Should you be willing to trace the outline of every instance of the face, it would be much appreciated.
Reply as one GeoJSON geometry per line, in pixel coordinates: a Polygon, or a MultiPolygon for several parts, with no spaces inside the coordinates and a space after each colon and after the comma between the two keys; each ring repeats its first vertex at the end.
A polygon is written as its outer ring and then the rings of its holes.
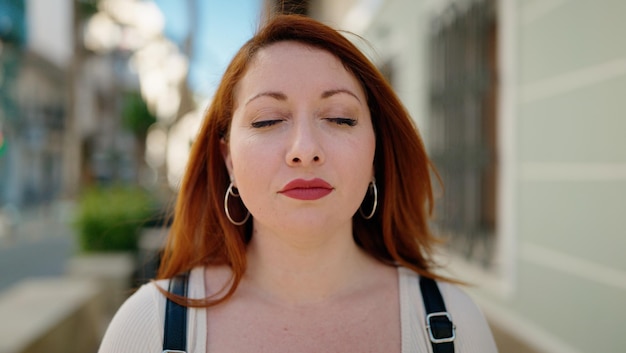
{"type": "Polygon", "coordinates": [[[373,163],[375,148],[375,137],[365,95],[357,79],[345,69],[339,59],[325,51],[294,42],[278,42],[259,51],[235,91],[235,108],[228,142],[223,145],[224,158],[234,184],[238,189],[244,203],[254,218],[254,230],[294,231],[324,227],[351,229],[351,219],[361,204],[373,175],[373,163]]]}

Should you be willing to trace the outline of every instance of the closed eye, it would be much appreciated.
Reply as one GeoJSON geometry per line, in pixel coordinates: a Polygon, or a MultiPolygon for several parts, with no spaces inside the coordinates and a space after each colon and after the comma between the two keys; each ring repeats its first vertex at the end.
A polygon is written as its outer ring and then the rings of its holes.
{"type": "Polygon", "coordinates": [[[338,125],[354,126],[357,124],[357,120],[356,119],[346,118],[328,118],[327,120],[335,123],[338,125]]]}
{"type": "Polygon", "coordinates": [[[283,121],[284,120],[264,120],[260,121],[256,121],[251,123],[251,126],[254,128],[260,128],[269,127],[279,123],[283,121]]]}

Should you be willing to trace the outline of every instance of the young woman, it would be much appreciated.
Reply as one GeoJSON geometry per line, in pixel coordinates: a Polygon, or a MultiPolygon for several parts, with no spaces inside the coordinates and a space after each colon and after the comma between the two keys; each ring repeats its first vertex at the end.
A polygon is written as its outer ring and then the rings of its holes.
{"type": "Polygon", "coordinates": [[[188,307],[187,352],[431,352],[418,276],[437,279],[447,308],[456,327],[455,352],[496,352],[495,345],[486,321],[475,305],[457,286],[434,274],[431,254],[437,239],[430,234],[427,221],[433,202],[430,174],[431,164],[411,118],[379,71],[340,33],[310,18],[284,14],[269,21],[236,55],[226,71],[192,149],[188,167],[178,197],[173,221],[157,281],[143,286],[119,310],[106,333],[99,352],[161,352],[166,296],[188,307]],[[169,278],[190,270],[188,297],[180,298],[167,293],[169,278]]]}

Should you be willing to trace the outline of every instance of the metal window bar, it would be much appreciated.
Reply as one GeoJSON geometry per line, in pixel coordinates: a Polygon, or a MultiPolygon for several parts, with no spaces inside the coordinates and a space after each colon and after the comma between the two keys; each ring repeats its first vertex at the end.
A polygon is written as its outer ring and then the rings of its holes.
{"type": "Polygon", "coordinates": [[[430,42],[430,85],[431,153],[444,185],[443,199],[437,201],[435,227],[439,233],[450,238],[450,246],[472,260],[488,265],[491,261],[495,233],[495,167],[496,161],[495,126],[495,67],[495,16],[493,0],[473,1],[468,7],[463,9],[453,3],[446,11],[433,21],[430,42]]]}

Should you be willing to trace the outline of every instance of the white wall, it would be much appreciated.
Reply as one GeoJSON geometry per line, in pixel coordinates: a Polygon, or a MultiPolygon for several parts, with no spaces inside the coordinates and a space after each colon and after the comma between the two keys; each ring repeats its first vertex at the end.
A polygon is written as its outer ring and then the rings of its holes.
{"type": "Polygon", "coordinates": [[[626,143],[622,135],[626,128],[626,43],[622,38],[626,25],[622,18],[626,10],[626,2],[611,0],[592,1],[556,0],[541,1],[519,1],[519,99],[517,128],[519,165],[519,294],[509,305],[539,326],[581,352],[623,352],[626,342],[623,328],[626,315],[626,260],[624,256],[626,220],[626,143]]]}
{"type": "Polygon", "coordinates": [[[63,68],[69,65],[73,51],[72,32],[73,15],[72,4],[72,0],[26,0],[27,22],[27,42],[28,48],[41,55],[58,66],[63,68]]]}

